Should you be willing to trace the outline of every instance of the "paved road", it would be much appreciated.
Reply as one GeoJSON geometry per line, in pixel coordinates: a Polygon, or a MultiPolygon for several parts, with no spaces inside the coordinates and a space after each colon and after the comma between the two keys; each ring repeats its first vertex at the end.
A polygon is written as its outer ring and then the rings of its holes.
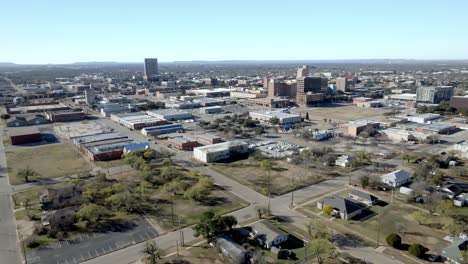
{"type": "Polygon", "coordinates": [[[3,143],[3,133],[0,133],[0,208],[0,263],[11,264],[21,263],[20,258],[19,243],[17,236],[15,219],[14,218],[14,214],[10,197],[12,192],[12,189],[9,183],[6,160],[3,143]]]}

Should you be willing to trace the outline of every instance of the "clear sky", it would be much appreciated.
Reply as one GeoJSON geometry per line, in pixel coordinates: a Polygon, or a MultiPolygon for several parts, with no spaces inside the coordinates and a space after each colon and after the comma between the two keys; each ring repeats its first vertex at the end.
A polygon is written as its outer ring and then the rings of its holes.
{"type": "Polygon", "coordinates": [[[92,61],[140,62],[145,57],[156,57],[163,61],[192,60],[297,60],[399,58],[408,59],[468,59],[468,0],[462,0],[237,0],[0,0],[0,62],[31,63],[66,63],[92,61]]]}

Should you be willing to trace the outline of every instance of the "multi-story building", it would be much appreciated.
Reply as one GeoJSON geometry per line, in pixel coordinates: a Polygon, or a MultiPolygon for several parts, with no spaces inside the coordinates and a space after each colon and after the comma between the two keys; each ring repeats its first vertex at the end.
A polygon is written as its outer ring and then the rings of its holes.
{"type": "Polygon", "coordinates": [[[337,78],[336,81],[336,87],[337,91],[339,91],[346,92],[348,89],[349,84],[347,79],[345,78],[337,78]]]}
{"type": "Polygon", "coordinates": [[[297,88],[296,99],[296,103],[301,106],[305,106],[309,104],[317,99],[318,98],[310,95],[321,93],[323,91],[322,86],[322,78],[318,77],[305,77],[297,79],[297,85],[296,83],[297,88]]]}
{"type": "Polygon", "coordinates": [[[308,77],[309,73],[309,67],[306,65],[302,65],[304,66],[299,67],[297,71],[297,76],[296,78],[298,79],[306,77],[308,77]]]}
{"type": "Polygon", "coordinates": [[[369,127],[378,128],[380,127],[380,123],[375,121],[369,120],[355,120],[357,121],[353,121],[340,125],[340,129],[345,135],[355,137],[359,135],[365,128],[369,127]]]}
{"type": "Polygon", "coordinates": [[[416,91],[416,102],[421,103],[438,104],[443,101],[449,101],[450,99],[453,95],[454,91],[454,87],[450,86],[440,86],[434,87],[430,86],[432,87],[418,87],[416,91]]]}
{"type": "Polygon", "coordinates": [[[158,59],[156,58],[145,58],[144,63],[144,77],[145,81],[157,81],[159,72],[158,71],[158,59]]]}
{"type": "Polygon", "coordinates": [[[452,96],[450,99],[450,106],[459,110],[461,110],[468,109],[468,96],[452,96]]]}
{"type": "Polygon", "coordinates": [[[85,101],[87,105],[91,105],[95,103],[95,97],[94,88],[90,86],[90,87],[85,88],[84,92],[85,96],[85,101]]]}

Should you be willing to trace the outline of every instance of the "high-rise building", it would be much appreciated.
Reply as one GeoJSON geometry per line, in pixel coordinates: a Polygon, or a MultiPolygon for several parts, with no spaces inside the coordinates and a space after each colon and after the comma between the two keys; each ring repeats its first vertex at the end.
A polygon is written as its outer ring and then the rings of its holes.
{"type": "Polygon", "coordinates": [[[345,78],[337,78],[336,81],[336,90],[339,91],[346,92],[348,89],[349,83],[348,85],[348,80],[345,78]]]}
{"type": "Polygon", "coordinates": [[[86,103],[87,105],[91,105],[95,103],[95,96],[94,89],[90,84],[90,86],[84,89],[86,103]]]}
{"type": "Polygon", "coordinates": [[[305,77],[308,77],[309,73],[309,67],[306,65],[302,65],[304,66],[299,67],[297,71],[297,77],[296,77],[297,79],[305,77]]]}
{"type": "Polygon", "coordinates": [[[157,81],[159,72],[158,71],[158,59],[156,58],[145,58],[144,63],[144,77],[145,81],[157,81]]]}
{"type": "MultiPolygon", "coordinates": [[[[315,100],[320,97],[316,96],[311,96],[322,92],[322,78],[320,77],[303,77],[297,79],[297,87],[296,102],[298,105],[305,106],[311,102],[311,100],[315,100]]],[[[321,98],[322,94],[320,94],[321,98]]]]}
{"type": "Polygon", "coordinates": [[[453,96],[454,92],[454,87],[450,86],[440,86],[434,87],[431,86],[427,87],[418,87],[416,91],[416,102],[421,103],[439,104],[440,102],[445,101],[450,101],[450,98],[453,96]]]}

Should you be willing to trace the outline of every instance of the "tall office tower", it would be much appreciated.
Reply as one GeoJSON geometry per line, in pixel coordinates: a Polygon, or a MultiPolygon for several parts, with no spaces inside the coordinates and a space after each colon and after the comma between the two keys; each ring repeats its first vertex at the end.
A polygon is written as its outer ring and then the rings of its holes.
{"type": "Polygon", "coordinates": [[[304,66],[299,67],[297,71],[297,77],[296,77],[297,79],[301,78],[306,77],[309,75],[309,67],[306,65],[302,65],[304,66]]]}
{"type": "Polygon", "coordinates": [[[348,89],[349,83],[348,85],[348,80],[345,78],[337,78],[336,81],[336,87],[337,91],[339,91],[346,92],[348,89]]]}
{"type": "Polygon", "coordinates": [[[425,103],[438,104],[443,101],[450,101],[450,98],[453,96],[454,92],[454,87],[450,86],[438,86],[436,87],[418,87],[416,91],[416,102],[425,103]]]}
{"type": "Polygon", "coordinates": [[[157,81],[158,79],[158,59],[156,58],[145,58],[144,63],[144,77],[145,81],[157,81]]]}
{"type": "Polygon", "coordinates": [[[95,96],[94,89],[90,84],[90,86],[84,89],[86,103],[87,105],[91,105],[95,103],[95,96]]]}
{"type": "Polygon", "coordinates": [[[322,90],[322,78],[320,77],[303,77],[297,79],[296,98],[296,102],[298,105],[305,106],[311,101],[309,100],[316,98],[313,96],[312,95],[320,93],[322,90]]]}

